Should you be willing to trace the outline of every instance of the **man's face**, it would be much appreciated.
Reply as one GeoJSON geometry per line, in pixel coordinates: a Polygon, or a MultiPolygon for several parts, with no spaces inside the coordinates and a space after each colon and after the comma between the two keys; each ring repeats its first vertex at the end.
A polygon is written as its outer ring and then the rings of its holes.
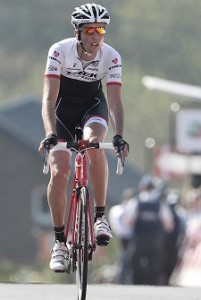
{"type": "Polygon", "coordinates": [[[97,55],[96,54],[99,50],[104,40],[105,32],[105,25],[102,23],[91,23],[89,24],[84,24],[82,30],[81,35],[81,39],[84,47],[87,51],[93,55],[97,55]]]}

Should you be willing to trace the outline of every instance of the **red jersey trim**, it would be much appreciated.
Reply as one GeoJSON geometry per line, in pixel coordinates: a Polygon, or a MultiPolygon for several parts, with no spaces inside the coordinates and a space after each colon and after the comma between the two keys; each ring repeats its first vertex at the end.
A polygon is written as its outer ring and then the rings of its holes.
{"type": "Polygon", "coordinates": [[[122,83],[120,82],[109,82],[108,81],[107,86],[111,85],[115,85],[122,86],[122,83]]]}
{"type": "Polygon", "coordinates": [[[49,78],[53,78],[60,79],[60,76],[55,74],[45,74],[44,77],[49,78]]]}

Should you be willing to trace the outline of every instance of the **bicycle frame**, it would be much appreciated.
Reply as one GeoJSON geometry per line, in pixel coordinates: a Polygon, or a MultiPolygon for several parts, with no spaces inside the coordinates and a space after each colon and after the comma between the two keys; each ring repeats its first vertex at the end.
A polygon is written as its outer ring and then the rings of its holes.
{"type": "MultiPolygon", "coordinates": [[[[73,246],[75,242],[76,226],[76,218],[79,198],[79,194],[81,187],[85,187],[87,191],[88,191],[88,178],[87,169],[88,159],[86,153],[86,149],[85,149],[88,142],[89,141],[85,141],[81,140],[82,141],[79,141],[80,146],[80,150],[76,150],[77,152],[75,159],[75,165],[74,176],[72,186],[72,191],[68,213],[67,221],[66,226],[66,240],[68,243],[69,239],[69,235],[71,235],[71,239],[70,241],[73,246]]],[[[89,246],[91,250],[95,249],[95,242],[93,226],[91,208],[89,193],[90,192],[87,192],[88,211],[87,212],[88,216],[89,234],[89,246]]]]}
{"type": "MultiPolygon", "coordinates": [[[[86,152],[91,149],[113,149],[113,143],[90,143],[86,140],[78,140],[78,142],[67,142],[66,147],[69,149],[76,151],[74,177],[73,176],[72,190],[68,212],[65,233],[68,254],[67,263],[68,263],[66,272],[68,273],[76,271],[76,281],[78,284],[78,300],[86,300],[88,270],[88,261],[92,259],[92,255],[96,248],[96,242],[94,234],[94,224],[92,216],[90,199],[88,187],[88,160],[86,152]]],[[[117,165],[116,174],[121,175],[123,171],[124,164],[123,147],[119,154],[117,165]]],[[[44,174],[47,174],[49,170],[49,164],[48,157],[49,149],[45,148],[43,171],[44,174]]]]}

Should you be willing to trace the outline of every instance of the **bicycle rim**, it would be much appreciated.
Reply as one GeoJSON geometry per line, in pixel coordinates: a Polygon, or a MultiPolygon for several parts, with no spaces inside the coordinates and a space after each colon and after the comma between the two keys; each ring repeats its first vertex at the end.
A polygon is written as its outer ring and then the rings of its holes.
{"type": "Polygon", "coordinates": [[[88,251],[89,245],[88,240],[89,236],[88,231],[88,226],[87,207],[88,205],[87,200],[88,194],[87,189],[83,187],[80,192],[79,206],[78,211],[78,238],[77,261],[76,276],[76,280],[78,291],[77,299],[80,300],[85,300],[86,296],[87,287],[88,269],[88,251]]]}

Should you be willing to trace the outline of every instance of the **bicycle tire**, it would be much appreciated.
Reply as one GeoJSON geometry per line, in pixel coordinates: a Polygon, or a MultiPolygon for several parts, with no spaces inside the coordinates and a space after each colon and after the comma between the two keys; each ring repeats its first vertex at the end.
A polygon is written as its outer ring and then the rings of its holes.
{"type": "Polygon", "coordinates": [[[84,187],[82,187],[80,191],[78,207],[77,222],[78,228],[78,232],[77,238],[78,246],[76,258],[77,258],[76,275],[76,281],[78,290],[77,297],[78,300],[85,300],[86,298],[87,287],[88,271],[88,260],[89,242],[89,238],[88,217],[88,190],[84,187]]]}

